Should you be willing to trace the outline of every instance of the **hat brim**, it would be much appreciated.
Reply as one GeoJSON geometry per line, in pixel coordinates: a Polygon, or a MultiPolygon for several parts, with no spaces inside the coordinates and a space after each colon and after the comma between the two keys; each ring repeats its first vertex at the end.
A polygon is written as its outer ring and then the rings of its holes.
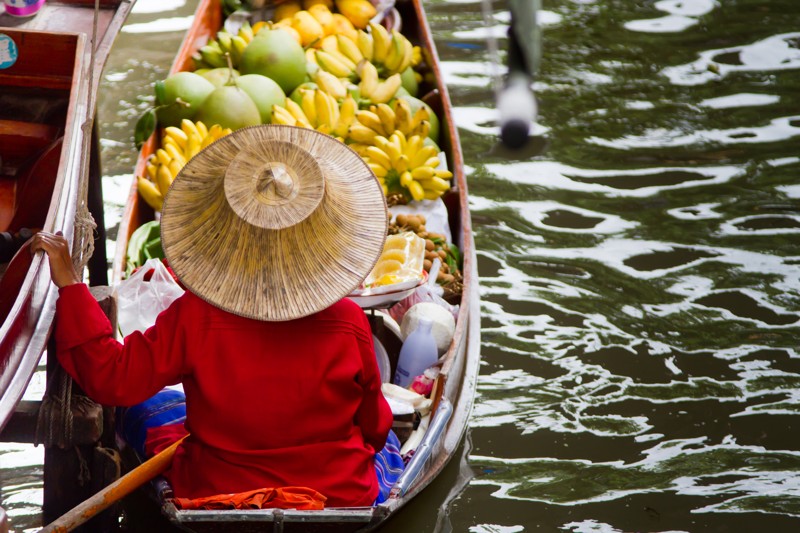
{"type": "Polygon", "coordinates": [[[387,230],[386,204],[384,194],[372,171],[357,153],[332,137],[316,131],[297,127],[271,125],[244,128],[218,140],[189,161],[175,179],[165,199],[161,222],[162,244],[168,261],[182,283],[192,292],[213,305],[240,316],[268,321],[285,321],[309,315],[328,307],[356,289],[374,266],[382,250],[387,230]],[[306,150],[317,160],[325,181],[325,193],[317,208],[304,220],[281,229],[267,229],[253,225],[239,217],[226,199],[223,182],[226,169],[235,155],[255,141],[264,142],[270,140],[290,142],[306,150]]]}

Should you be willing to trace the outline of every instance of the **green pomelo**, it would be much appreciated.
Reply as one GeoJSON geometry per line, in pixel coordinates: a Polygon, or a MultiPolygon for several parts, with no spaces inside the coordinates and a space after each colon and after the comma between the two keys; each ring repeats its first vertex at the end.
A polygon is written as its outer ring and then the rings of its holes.
{"type": "Polygon", "coordinates": [[[239,77],[236,81],[236,85],[250,96],[258,109],[260,114],[262,124],[269,124],[271,120],[273,105],[284,105],[286,96],[284,92],[278,84],[271,79],[261,75],[255,74],[247,74],[239,77]]]}
{"type": "MultiPolygon", "coordinates": [[[[306,89],[313,90],[318,89],[318,85],[314,82],[304,82],[293,90],[290,95],[289,98],[293,101],[299,105],[301,105],[301,102],[303,94],[302,91],[306,89]]],[[[283,106],[283,103],[279,104],[283,106]]]]}
{"type": "Polygon", "coordinates": [[[397,97],[402,98],[408,102],[410,106],[412,115],[421,107],[427,108],[430,116],[429,120],[430,124],[430,128],[428,136],[433,140],[438,143],[439,139],[439,131],[440,127],[438,117],[430,106],[421,100],[412,96],[400,95],[397,97]]]}
{"type": "MultiPolygon", "coordinates": [[[[216,68],[208,70],[201,74],[204,78],[211,82],[216,88],[224,86],[229,82],[231,75],[231,69],[225,67],[220,68],[216,68]]],[[[233,69],[233,75],[235,80],[241,75],[237,70],[233,69]]]]}
{"type": "Polygon", "coordinates": [[[201,76],[191,72],[179,72],[169,77],[165,80],[156,82],[155,90],[156,98],[156,106],[163,106],[156,109],[157,121],[161,127],[180,126],[182,119],[192,119],[201,105],[214,90],[214,85],[201,76]],[[177,103],[178,98],[187,105],[177,103]]]}
{"type": "Polygon", "coordinates": [[[287,32],[280,29],[269,30],[264,29],[249,43],[244,52],[239,66],[242,73],[247,74],[261,74],[273,80],[288,94],[304,81],[306,74],[306,58],[302,46],[287,32]]]}
{"type": "Polygon", "coordinates": [[[234,85],[220,87],[214,90],[200,107],[195,118],[209,127],[214,124],[218,124],[224,128],[239,129],[243,127],[261,124],[261,117],[258,107],[245,91],[234,85]]]}
{"type": "Polygon", "coordinates": [[[401,73],[401,87],[407,91],[410,96],[416,97],[418,93],[418,85],[415,73],[413,68],[409,67],[401,73]]]}

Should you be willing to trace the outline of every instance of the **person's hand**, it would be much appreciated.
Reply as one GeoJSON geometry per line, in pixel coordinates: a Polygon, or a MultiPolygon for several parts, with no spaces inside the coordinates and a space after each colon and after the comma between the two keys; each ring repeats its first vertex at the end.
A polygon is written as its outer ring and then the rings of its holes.
{"type": "Polygon", "coordinates": [[[32,239],[30,249],[32,254],[43,250],[48,256],[52,280],[57,287],[61,288],[65,286],[74,284],[81,283],[81,278],[75,270],[73,265],[68,243],[60,231],[55,234],[44,232],[37,233],[32,239]]]}

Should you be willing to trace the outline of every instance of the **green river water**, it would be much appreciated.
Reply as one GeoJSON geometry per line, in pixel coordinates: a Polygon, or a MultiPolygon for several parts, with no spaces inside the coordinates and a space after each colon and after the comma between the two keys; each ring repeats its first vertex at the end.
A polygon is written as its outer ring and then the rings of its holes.
{"type": "MultiPolygon", "coordinates": [[[[800,3],[796,0],[542,0],[543,58],[535,88],[540,110],[531,143],[516,153],[498,146],[487,35],[497,36],[502,52],[509,14],[504,2],[495,1],[487,28],[478,1],[432,0],[425,3],[454,106],[467,168],[481,283],[482,362],[476,402],[464,448],[441,477],[386,527],[386,531],[441,531],[503,533],[530,531],[610,532],[800,531],[800,238],[800,3]]],[[[134,124],[155,81],[165,76],[196,5],[194,0],[139,0],[117,41],[105,71],[99,101],[107,226],[113,240],[137,155],[131,143],[134,124]]],[[[6,444],[0,449],[1,505],[8,510],[17,532],[35,528],[41,503],[41,448],[6,444]]],[[[36,376],[28,396],[42,395],[42,375],[36,376]]]]}

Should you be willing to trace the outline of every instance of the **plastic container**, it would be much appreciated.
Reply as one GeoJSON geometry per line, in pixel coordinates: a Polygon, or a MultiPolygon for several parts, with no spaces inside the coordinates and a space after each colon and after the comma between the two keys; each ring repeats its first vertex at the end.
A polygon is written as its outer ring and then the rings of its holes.
{"type": "Polygon", "coordinates": [[[45,2],[45,0],[4,0],[5,8],[5,12],[9,15],[17,17],[29,17],[34,15],[41,9],[45,2]]]}
{"type": "Polygon", "coordinates": [[[408,335],[402,346],[393,380],[394,384],[405,388],[409,387],[416,376],[423,374],[426,369],[438,362],[438,352],[437,345],[432,333],[432,321],[426,317],[420,317],[417,327],[408,335]]]}

